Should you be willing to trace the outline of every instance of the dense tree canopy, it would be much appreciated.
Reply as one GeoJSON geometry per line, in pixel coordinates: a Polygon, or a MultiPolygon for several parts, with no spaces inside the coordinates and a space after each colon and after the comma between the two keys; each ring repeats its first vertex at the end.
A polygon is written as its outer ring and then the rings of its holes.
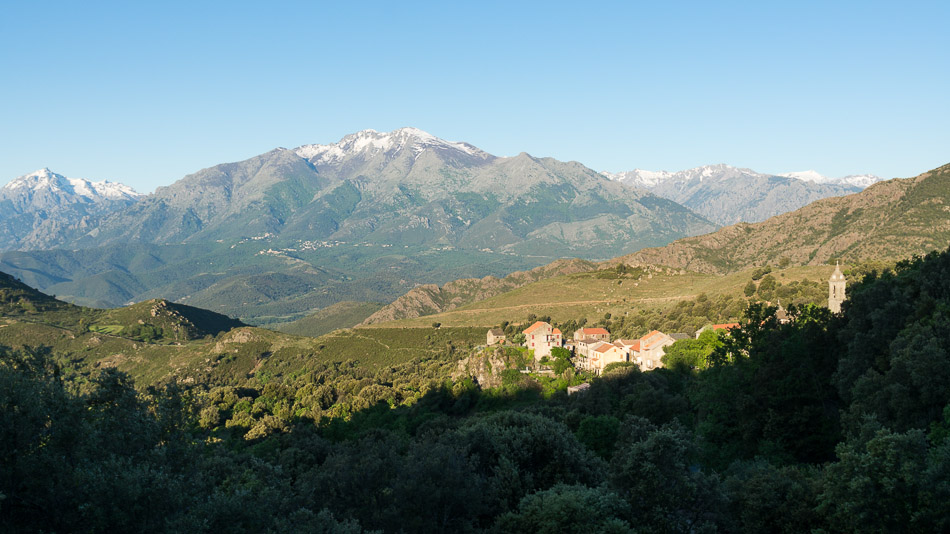
{"type": "MultiPolygon", "coordinates": [[[[0,530],[7,532],[127,531],[148,532],[426,532],[523,531],[660,532],[946,531],[950,508],[950,253],[941,253],[901,263],[892,271],[871,273],[851,287],[841,315],[821,307],[787,304],[791,321],[781,325],[768,305],[749,306],[741,327],[724,336],[712,333],[674,345],[666,355],[668,368],[644,373],[631,366],[616,366],[574,396],[517,371],[498,388],[481,387],[474,379],[456,375],[459,356],[449,349],[441,356],[371,372],[352,363],[313,365],[286,375],[250,376],[235,382],[136,388],[129,376],[112,369],[75,369],[68,358],[39,348],[0,349],[0,530]]],[[[711,299],[697,299],[682,308],[697,313],[717,307],[711,299]]],[[[772,276],[762,271],[758,290],[772,276]]],[[[549,384],[567,384],[560,378],[547,378],[549,384]]],[[[555,352],[553,363],[567,359],[555,352]]]]}

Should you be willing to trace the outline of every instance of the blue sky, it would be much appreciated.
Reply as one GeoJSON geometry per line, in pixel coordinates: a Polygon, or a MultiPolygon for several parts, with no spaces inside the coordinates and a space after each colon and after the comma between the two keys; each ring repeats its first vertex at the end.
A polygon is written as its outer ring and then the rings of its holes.
{"type": "Polygon", "coordinates": [[[773,173],[812,169],[831,176],[868,172],[887,177],[909,177],[950,161],[950,2],[628,2],[587,4],[548,2],[363,2],[359,3],[125,2],[36,2],[0,3],[0,183],[45,166],[68,176],[121,181],[147,192],[207,166],[245,159],[279,146],[335,142],[345,134],[368,128],[384,131],[412,125],[449,140],[466,141],[501,157],[522,152],[580,162],[597,170],[674,170],[723,162],[773,173]]]}

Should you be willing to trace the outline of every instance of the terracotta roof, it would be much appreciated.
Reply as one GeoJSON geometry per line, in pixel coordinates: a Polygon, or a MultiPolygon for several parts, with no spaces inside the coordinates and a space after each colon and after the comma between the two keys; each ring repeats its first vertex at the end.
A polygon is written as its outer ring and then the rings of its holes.
{"type": "Polygon", "coordinates": [[[597,346],[592,350],[595,352],[604,353],[612,349],[617,348],[613,344],[605,342],[601,342],[601,344],[597,346]]]}
{"type": "Polygon", "coordinates": [[[545,327],[551,328],[547,322],[537,321],[527,329],[522,332],[526,334],[530,334],[540,328],[545,327]]]}
{"type": "Polygon", "coordinates": [[[552,334],[561,335],[561,331],[559,329],[555,328],[554,328],[552,332],[552,334]]]}
{"type": "Polygon", "coordinates": [[[738,327],[741,325],[738,323],[725,323],[721,324],[715,324],[711,326],[714,330],[727,329],[727,330],[738,327]]]}
{"type": "Polygon", "coordinates": [[[585,336],[598,335],[609,335],[609,333],[606,329],[602,328],[581,328],[580,330],[585,336]]]}

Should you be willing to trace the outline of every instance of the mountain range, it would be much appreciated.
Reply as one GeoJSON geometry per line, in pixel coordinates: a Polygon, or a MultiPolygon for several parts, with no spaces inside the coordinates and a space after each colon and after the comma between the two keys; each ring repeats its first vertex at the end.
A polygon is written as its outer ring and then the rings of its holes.
{"type": "Polygon", "coordinates": [[[603,172],[605,176],[625,184],[648,190],[659,196],[672,200],[685,206],[720,225],[728,225],[740,222],[759,222],[773,216],[792,211],[818,199],[855,193],[883,179],[872,175],[851,175],[840,178],[828,178],[814,171],[795,172],[778,175],[764,174],[748,169],[719,164],[700,167],[677,172],[636,170],[618,173],[603,172]]]}
{"type": "Polygon", "coordinates": [[[223,164],[199,171],[119,209],[104,212],[60,231],[38,251],[12,251],[0,254],[0,268],[35,286],[72,302],[93,306],[116,306],[157,296],[208,308],[257,323],[286,322],[342,300],[388,302],[420,283],[443,283],[463,277],[501,276],[565,257],[604,259],[715,229],[715,225],[677,203],[609,179],[578,163],[530,156],[496,157],[467,144],[441,140],[417,129],[405,128],[387,133],[365,130],[328,145],[305,145],[292,150],[280,148],[241,162],[223,164]]]}
{"type": "Polygon", "coordinates": [[[144,197],[128,186],[107,181],[95,182],[79,178],[68,178],[45,168],[17,178],[0,188],[0,250],[49,248],[61,244],[64,232],[91,230],[97,217],[128,207],[144,197]]]}

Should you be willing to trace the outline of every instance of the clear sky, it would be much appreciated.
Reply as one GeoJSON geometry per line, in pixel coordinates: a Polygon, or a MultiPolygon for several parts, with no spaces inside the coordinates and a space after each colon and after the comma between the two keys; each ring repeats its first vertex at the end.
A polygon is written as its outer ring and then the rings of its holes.
{"type": "Polygon", "coordinates": [[[411,125],[448,140],[466,141],[500,157],[521,152],[581,162],[596,170],[677,170],[720,162],[775,173],[812,169],[829,176],[871,172],[888,178],[913,176],[950,160],[950,2],[620,2],[614,3],[480,2],[12,2],[0,4],[0,183],[45,166],[68,176],[124,182],[145,193],[212,164],[245,159],[279,146],[337,142],[345,134],[369,128],[384,131],[411,125]]]}

